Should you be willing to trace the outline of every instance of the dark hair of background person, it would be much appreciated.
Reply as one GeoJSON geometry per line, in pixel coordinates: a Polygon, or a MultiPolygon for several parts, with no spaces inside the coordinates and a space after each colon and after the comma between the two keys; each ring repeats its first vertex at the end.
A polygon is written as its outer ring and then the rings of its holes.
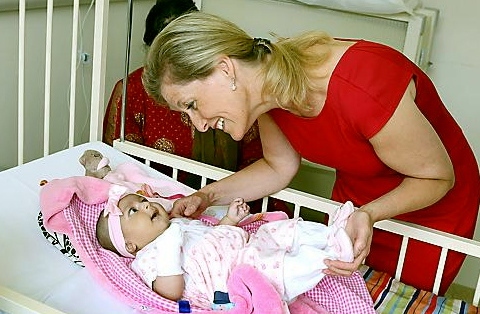
{"type": "Polygon", "coordinates": [[[192,0],[158,0],[155,5],[151,9],[146,17],[145,28],[145,32],[143,38],[144,43],[148,46],[150,46],[157,34],[167,25],[173,20],[179,16],[185,13],[198,10],[195,4],[192,0]]]}

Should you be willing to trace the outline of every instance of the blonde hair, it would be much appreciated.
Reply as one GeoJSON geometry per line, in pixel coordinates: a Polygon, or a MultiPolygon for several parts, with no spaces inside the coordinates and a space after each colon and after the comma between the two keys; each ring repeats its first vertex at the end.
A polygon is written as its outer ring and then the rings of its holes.
{"type": "Polygon", "coordinates": [[[313,71],[327,59],[329,55],[328,43],[332,43],[333,39],[324,32],[309,32],[297,37],[280,39],[276,44],[265,41],[259,41],[253,38],[233,23],[217,16],[201,12],[193,12],[181,16],[173,21],[162,30],[153,42],[148,52],[142,78],[145,89],[149,95],[159,103],[165,102],[160,92],[162,84],[166,79],[169,83],[181,85],[208,77],[213,72],[218,57],[223,55],[249,63],[261,63],[264,84],[261,92],[273,95],[283,104],[291,102],[297,106],[309,106],[306,102],[308,91],[316,89],[313,82],[314,76],[313,71]],[[316,44],[322,44],[325,48],[314,53],[307,49],[316,44]]]}

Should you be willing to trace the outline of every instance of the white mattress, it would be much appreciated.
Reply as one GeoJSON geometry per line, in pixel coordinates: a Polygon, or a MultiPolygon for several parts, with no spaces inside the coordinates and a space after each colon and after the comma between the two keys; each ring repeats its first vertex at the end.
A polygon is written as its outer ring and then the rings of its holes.
{"type": "MultiPolygon", "coordinates": [[[[39,192],[41,188],[39,184],[42,179],[49,180],[77,175],[83,175],[84,171],[78,160],[86,149],[96,149],[109,158],[113,167],[125,161],[137,161],[107,145],[99,142],[80,145],[5,171],[0,172],[0,197],[3,201],[0,210],[0,285],[9,288],[67,313],[134,313],[133,309],[121,303],[95,283],[86,269],[74,264],[44,238],[37,223],[37,216],[39,212],[39,192]]],[[[155,170],[147,169],[150,173],[155,174],[155,170]]]]}

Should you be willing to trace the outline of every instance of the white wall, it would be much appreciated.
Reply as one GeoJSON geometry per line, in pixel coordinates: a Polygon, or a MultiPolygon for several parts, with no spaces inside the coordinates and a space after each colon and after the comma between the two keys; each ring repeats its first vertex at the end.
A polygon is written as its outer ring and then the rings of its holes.
{"type": "MultiPolygon", "coordinates": [[[[478,162],[480,162],[480,52],[480,20],[479,16],[480,8],[480,0],[464,0],[460,2],[448,0],[423,0],[424,7],[436,7],[440,12],[438,23],[434,38],[431,59],[432,65],[428,72],[435,84],[445,104],[462,128],[474,151],[478,162]]],[[[476,285],[475,278],[480,268],[480,261],[471,259],[467,259],[461,272],[455,282],[472,287],[476,285]]],[[[477,217],[477,226],[474,239],[480,240],[480,217],[477,217]]]]}
{"type": "Polygon", "coordinates": [[[424,7],[436,7],[440,12],[433,43],[431,58],[432,65],[428,71],[429,75],[435,83],[444,102],[463,129],[475,153],[478,161],[480,159],[480,125],[479,121],[480,115],[480,40],[480,21],[478,13],[480,12],[480,0],[463,0],[460,5],[454,1],[446,0],[423,0],[424,7]]]}

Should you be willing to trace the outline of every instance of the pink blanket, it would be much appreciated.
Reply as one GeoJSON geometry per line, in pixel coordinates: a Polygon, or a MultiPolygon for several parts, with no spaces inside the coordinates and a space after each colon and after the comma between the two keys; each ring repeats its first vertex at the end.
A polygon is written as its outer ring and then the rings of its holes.
{"type": "MultiPolygon", "coordinates": [[[[45,226],[48,230],[68,235],[80,258],[96,280],[106,289],[133,308],[151,313],[178,313],[178,304],[161,297],[144,284],[129,267],[132,260],[117,255],[100,247],[95,236],[96,221],[108,198],[108,191],[111,183],[105,180],[89,177],[80,176],[51,181],[43,187],[40,195],[41,209],[44,219],[45,226]]],[[[231,301],[237,305],[228,313],[240,314],[247,313],[283,313],[287,311],[293,313],[374,313],[369,295],[362,278],[358,273],[346,279],[336,291],[348,295],[348,299],[339,299],[337,295],[329,294],[330,285],[336,283],[335,278],[324,279],[320,284],[288,306],[287,310],[272,285],[256,270],[248,266],[240,265],[232,273],[227,284],[231,301]]],[[[139,183],[147,183],[154,187],[168,187],[169,192],[190,194],[188,188],[179,183],[147,177],[139,167],[133,165],[116,168],[116,174],[124,176],[116,179],[139,183]],[[131,173],[135,174],[135,180],[132,179],[131,173]]],[[[253,231],[262,223],[261,219],[244,226],[247,231],[253,231]]],[[[215,311],[192,308],[193,313],[216,313],[215,311]]],[[[164,189],[156,191],[167,197],[164,189]]]]}

